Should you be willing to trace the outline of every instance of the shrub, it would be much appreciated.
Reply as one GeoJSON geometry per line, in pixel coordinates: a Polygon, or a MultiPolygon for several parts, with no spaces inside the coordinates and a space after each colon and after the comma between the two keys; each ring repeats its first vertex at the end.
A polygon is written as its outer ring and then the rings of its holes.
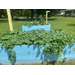
{"type": "Polygon", "coordinates": [[[39,23],[40,25],[44,25],[45,24],[45,20],[42,16],[41,14],[39,17],[39,23]]]}
{"type": "Polygon", "coordinates": [[[22,16],[26,16],[28,19],[31,14],[31,11],[28,9],[24,9],[22,14],[24,15],[22,16]]]}
{"type": "Polygon", "coordinates": [[[39,22],[35,20],[32,24],[33,25],[39,25],[39,22]]]}

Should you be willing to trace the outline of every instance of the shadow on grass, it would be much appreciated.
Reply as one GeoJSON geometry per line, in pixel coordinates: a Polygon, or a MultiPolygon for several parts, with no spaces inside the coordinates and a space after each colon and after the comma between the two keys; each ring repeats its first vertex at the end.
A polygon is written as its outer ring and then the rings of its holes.
{"type": "MultiPolygon", "coordinates": [[[[24,18],[20,19],[18,18],[14,18],[13,21],[33,21],[36,19],[34,17],[33,20],[32,20],[29,18],[24,18]]],[[[0,19],[0,23],[4,23],[8,22],[8,19],[0,19]]],[[[51,19],[47,19],[51,21],[57,20],[58,19],[53,18],[51,19]]],[[[37,21],[39,21],[39,18],[37,18],[37,21]]],[[[46,20],[46,19],[45,18],[45,20],[46,20]]]]}
{"type": "Polygon", "coordinates": [[[68,24],[68,26],[75,26],[75,24],[68,24]]]}
{"type": "MultiPolygon", "coordinates": [[[[17,18],[14,18],[13,21],[32,21],[29,17],[29,19],[25,18],[21,19],[17,18]]],[[[0,23],[7,23],[8,21],[8,19],[0,19],[0,23]]],[[[35,19],[33,19],[34,22],[35,19]]]]}
{"type": "Polygon", "coordinates": [[[1,20],[0,18],[0,23],[7,23],[9,21],[7,20],[1,20]]]}
{"type": "MultiPolygon", "coordinates": [[[[14,19],[14,21],[33,21],[30,19],[24,18],[22,19],[16,18],[18,19],[14,19]]],[[[34,20],[36,19],[32,19],[34,20]]]]}
{"type": "MultiPolygon", "coordinates": [[[[16,18],[18,19],[14,19],[14,21],[32,21],[31,19],[23,18],[24,19],[20,19],[16,18]]],[[[47,19],[51,21],[58,20],[54,18],[53,18],[51,19],[47,19]]],[[[39,21],[39,18],[37,18],[37,21],[39,21]]],[[[34,22],[35,18],[33,18],[33,20],[34,22]]],[[[46,20],[46,19],[45,18],[45,20],[46,20]]]]}
{"type": "Polygon", "coordinates": [[[52,18],[51,19],[47,19],[53,21],[58,19],[52,18]]]}

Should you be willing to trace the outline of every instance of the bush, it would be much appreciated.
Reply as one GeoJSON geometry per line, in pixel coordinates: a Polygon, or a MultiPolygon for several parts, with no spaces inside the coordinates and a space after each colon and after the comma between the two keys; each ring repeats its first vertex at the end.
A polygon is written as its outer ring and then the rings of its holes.
{"type": "Polygon", "coordinates": [[[39,23],[36,19],[34,22],[30,23],[26,23],[23,25],[27,26],[38,25],[45,25],[45,20],[42,16],[41,14],[39,17],[39,23]]]}
{"type": "Polygon", "coordinates": [[[19,18],[17,17],[15,17],[14,20],[19,20],[19,18]]]}
{"type": "Polygon", "coordinates": [[[24,15],[22,16],[26,16],[28,19],[31,14],[31,11],[28,9],[24,9],[22,14],[24,15]]]}
{"type": "Polygon", "coordinates": [[[3,14],[4,17],[7,17],[6,9],[0,9],[0,17],[1,19],[3,14]]]}
{"type": "Polygon", "coordinates": [[[41,14],[39,17],[39,23],[40,25],[44,25],[45,24],[45,20],[42,16],[41,14]]]}
{"type": "Polygon", "coordinates": [[[39,25],[39,22],[35,20],[32,24],[33,25],[39,25]]]}

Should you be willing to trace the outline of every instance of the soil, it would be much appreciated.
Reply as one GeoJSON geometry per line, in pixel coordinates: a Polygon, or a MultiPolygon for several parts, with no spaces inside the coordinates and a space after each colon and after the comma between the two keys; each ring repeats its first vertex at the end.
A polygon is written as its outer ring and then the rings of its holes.
{"type": "MultiPolygon", "coordinates": [[[[71,65],[72,64],[68,64],[66,63],[71,63],[75,65],[75,59],[73,60],[71,60],[63,62],[63,63],[67,65],[71,65]]],[[[54,64],[56,65],[60,64],[60,62],[62,61],[59,61],[54,64]]]]}
{"type": "MultiPolygon", "coordinates": [[[[61,65],[60,63],[63,61],[57,61],[56,63],[55,61],[49,62],[48,63],[34,63],[34,64],[15,64],[15,65],[58,65],[58,64],[61,65]]],[[[66,64],[66,65],[71,65],[71,64],[69,64],[69,63],[72,63],[73,65],[75,65],[75,59],[73,60],[66,61],[62,63],[66,64]],[[68,63],[68,64],[67,63],[68,63]]],[[[7,65],[7,64],[6,65],[7,65]]]]}
{"type": "MultiPolygon", "coordinates": [[[[20,64],[20,65],[57,65],[60,64],[61,61],[57,61],[57,62],[48,62],[48,63],[20,64]]],[[[69,61],[62,62],[67,65],[67,63],[71,62],[70,63],[72,63],[75,64],[75,60],[69,60],[69,61]]],[[[18,65],[17,63],[16,65],[18,65]]],[[[70,65],[70,64],[69,65],[70,65]]]]}

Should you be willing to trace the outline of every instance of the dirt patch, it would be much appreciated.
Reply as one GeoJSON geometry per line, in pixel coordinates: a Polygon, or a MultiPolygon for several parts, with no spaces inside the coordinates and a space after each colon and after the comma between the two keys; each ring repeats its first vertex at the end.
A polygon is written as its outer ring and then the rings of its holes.
{"type": "MultiPolygon", "coordinates": [[[[64,61],[66,62],[60,61],[55,62],[57,61],[55,61],[44,63],[39,63],[27,64],[14,64],[17,65],[75,65],[75,58],[74,60],[64,61]]],[[[6,65],[8,65],[7,63],[6,65]]]]}
{"type": "Polygon", "coordinates": [[[33,64],[14,64],[17,65],[47,65],[47,63],[35,63],[33,64]]]}
{"type": "Polygon", "coordinates": [[[56,62],[55,65],[75,65],[75,60],[71,60],[67,61],[64,61],[66,62],[60,61],[56,62]]]}

